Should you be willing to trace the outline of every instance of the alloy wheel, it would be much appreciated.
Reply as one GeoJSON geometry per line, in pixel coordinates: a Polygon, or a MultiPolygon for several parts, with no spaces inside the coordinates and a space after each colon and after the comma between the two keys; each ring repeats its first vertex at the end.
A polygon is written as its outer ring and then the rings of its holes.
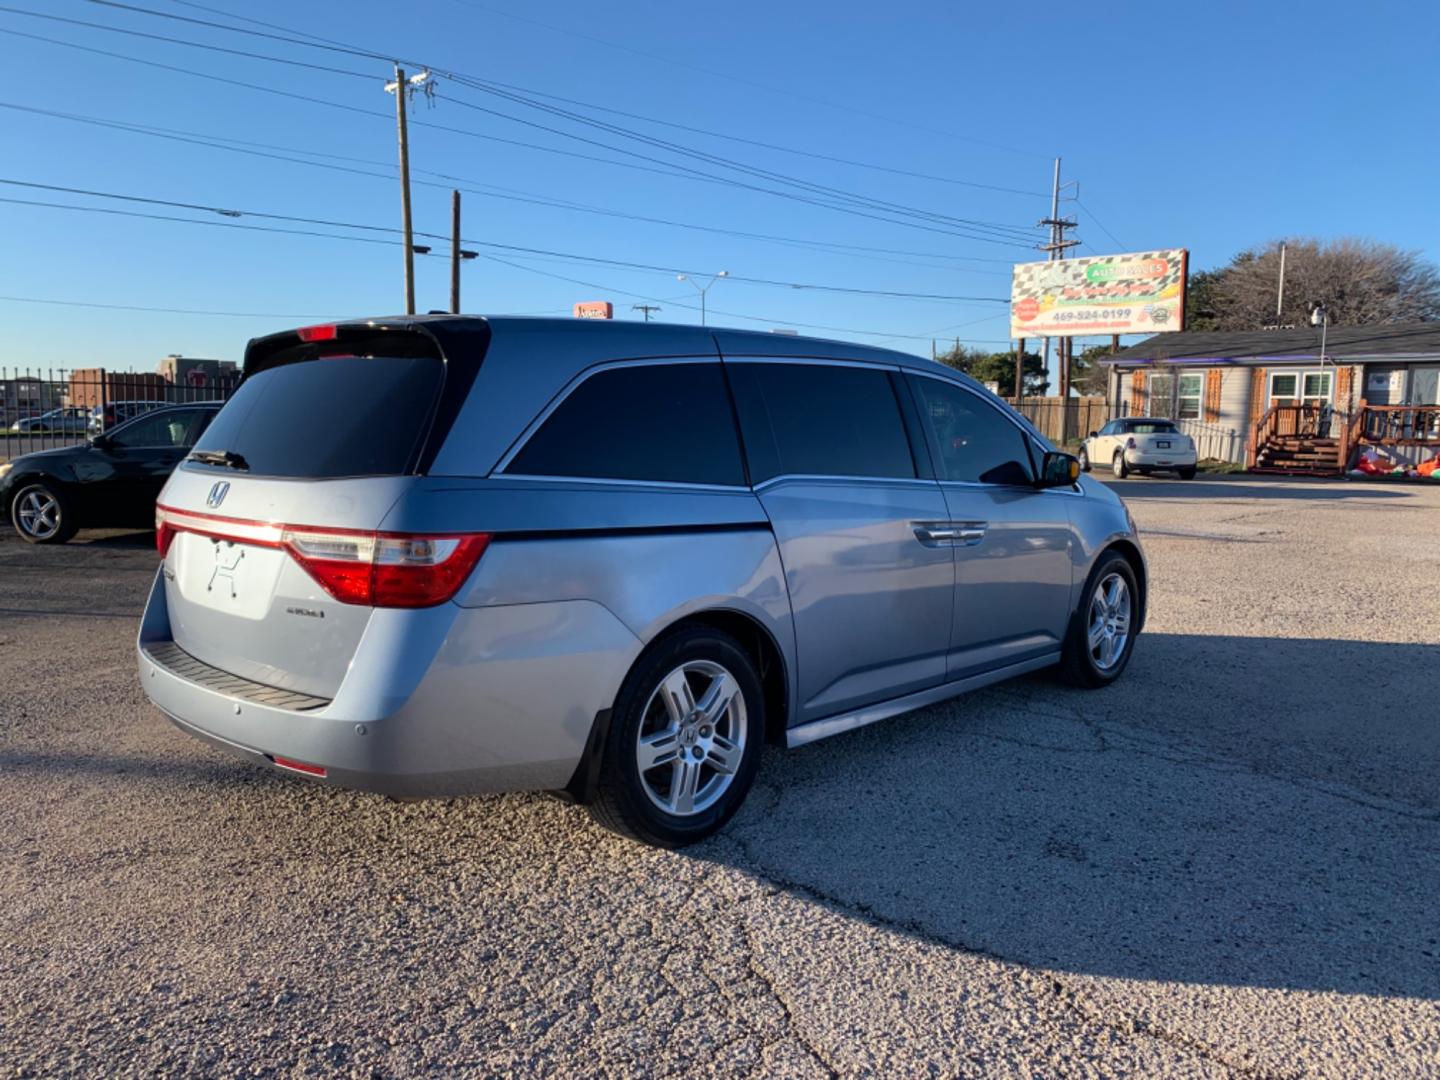
{"type": "Polygon", "coordinates": [[[1089,611],[1088,644],[1091,658],[1096,668],[1102,672],[1112,670],[1123,656],[1128,640],[1131,617],[1131,598],[1129,586],[1119,573],[1111,573],[1102,579],[1093,593],[1089,611]]]}
{"type": "Polygon", "coordinates": [[[16,498],[14,508],[19,527],[26,535],[37,540],[47,540],[56,535],[61,525],[61,515],[59,503],[55,496],[44,487],[33,486],[23,490],[16,498]]]}
{"type": "Polygon", "coordinates": [[[713,806],[730,787],[744,757],[748,733],[745,700],[738,681],[726,667],[709,660],[692,660],[674,669],[658,685],[644,708],[636,744],[636,763],[644,793],[656,807],[670,815],[683,817],[701,813],[713,806]]]}

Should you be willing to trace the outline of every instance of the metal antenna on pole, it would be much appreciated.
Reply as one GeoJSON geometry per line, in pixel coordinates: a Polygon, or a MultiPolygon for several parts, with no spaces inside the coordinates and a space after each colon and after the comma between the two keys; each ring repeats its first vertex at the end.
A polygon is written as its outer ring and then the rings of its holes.
{"type": "Polygon", "coordinates": [[[657,312],[663,309],[660,306],[648,304],[634,304],[631,310],[641,310],[644,314],[644,321],[648,323],[652,312],[657,312]]]}

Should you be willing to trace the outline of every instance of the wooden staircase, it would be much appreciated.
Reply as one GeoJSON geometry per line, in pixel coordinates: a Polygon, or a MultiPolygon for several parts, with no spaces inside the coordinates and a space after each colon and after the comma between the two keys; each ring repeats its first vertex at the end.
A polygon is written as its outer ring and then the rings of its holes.
{"type": "Polygon", "coordinates": [[[1318,476],[1339,476],[1344,472],[1353,442],[1353,423],[1349,417],[1335,415],[1327,407],[1297,403],[1272,405],[1254,425],[1248,449],[1248,469],[1252,472],[1318,476]],[[1331,435],[1338,425],[1339,436],[1331,435]]]}
{"type": "Polygon", "coordinates": [[[1341,439],[1335,438],[1295,435],[1271,435],[1257,450],[1255,463],[1250,471],[1325,476],[1339,475],[1342,471],[1340,460],[1341,439]]]}

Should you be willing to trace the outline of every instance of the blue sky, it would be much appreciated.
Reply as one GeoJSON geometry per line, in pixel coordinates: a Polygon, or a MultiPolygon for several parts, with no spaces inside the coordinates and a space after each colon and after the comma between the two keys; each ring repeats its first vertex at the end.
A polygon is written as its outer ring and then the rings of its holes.
{"type": "MultiPolygon", "coordinates": [[[[726,5],[523,3],[512,0],[136,1],[159,12],[231,23],[204,6],[586,104],[559,106],[755,168],[949,218],[885,222],[750,190],[520,147],[514,140],[650,167],[649,163],[479,110],[488,109],[680,164],[674,155],[440,78],[433,107],[416,101],[412,137],[414,188],[416,229],[448,231],[448,176],[463,178],[467,239],[698,271],[728,269],[709,295],[712,323],[761,328],[803,323],[839,329],[813,332],[929,354],[930,338],[1003,348],[1007,292],[1010,262],[1040,257],[987,226],[983,241],[954,218],[1025,229],[1047,214],[1053,157],[1062,156],[1066,180],[1078,180],[1080,254],[1188,246],[1193,268],[1221,264],[1240,248],[1284,235],[1365,235],[1440,257],[1435,41],[1440,40],[1440,5],[1220,3],[1158,9],[1153,5],[735,2],[726,5]],[[598,105],[819,155],[945,179],[926,179],[785,152],[597,111],[598,105]],[[617,213],[872,251],[780,243],[495,197],[579,203],[617,213]],[[761,286],[740,278],[979,298],[940,301],[761,286]]],[[[76,0],[13,0],[16,8],[341,68],[371,79],[217,53],[3,12],[0,27],[270,87],[269,93],[5,33],[9,73],[0,103],[279,147],[264,151],[383,175],[357,175],[0,107],[3,179],[391,228],[399,224],[393,109],[380,60],[317,51],[76,0]]],[[[238,359],[248,337],[299,323],[403,309],[399,246],[176,223],[0,202],[0,306],[8,325],[0,365],[151,367],[167,352],[238,359]],[[107,310],[32,300],[249,313],[245,316],[107,310]]],[[[652,296],[668,321],[698,321],[695,294],[673,274],[484,249],[463,271],[466,311],[566,314],[574,301],[612,299],[619,318],[652,296]]],[[[308,227],[3,185],[2,197],[293,228],[308,227]]],[[[419,310],[448,304],[448,265],[438,256],[417,258],[419,310]]],[[[690,166],[770,188],[777,183],[690,160],[690,166]]]]}

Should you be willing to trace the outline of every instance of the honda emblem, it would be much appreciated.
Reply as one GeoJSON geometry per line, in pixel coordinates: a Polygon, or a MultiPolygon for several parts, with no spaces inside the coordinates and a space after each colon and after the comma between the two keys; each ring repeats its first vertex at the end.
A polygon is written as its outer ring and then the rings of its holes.
{"type": "Polygon", "coordinates": [[[220,506],[229,490],[231,484],[227,481],[217,481],[210,490],[206,500],[207,507],[216,508],[220,506]]]}

